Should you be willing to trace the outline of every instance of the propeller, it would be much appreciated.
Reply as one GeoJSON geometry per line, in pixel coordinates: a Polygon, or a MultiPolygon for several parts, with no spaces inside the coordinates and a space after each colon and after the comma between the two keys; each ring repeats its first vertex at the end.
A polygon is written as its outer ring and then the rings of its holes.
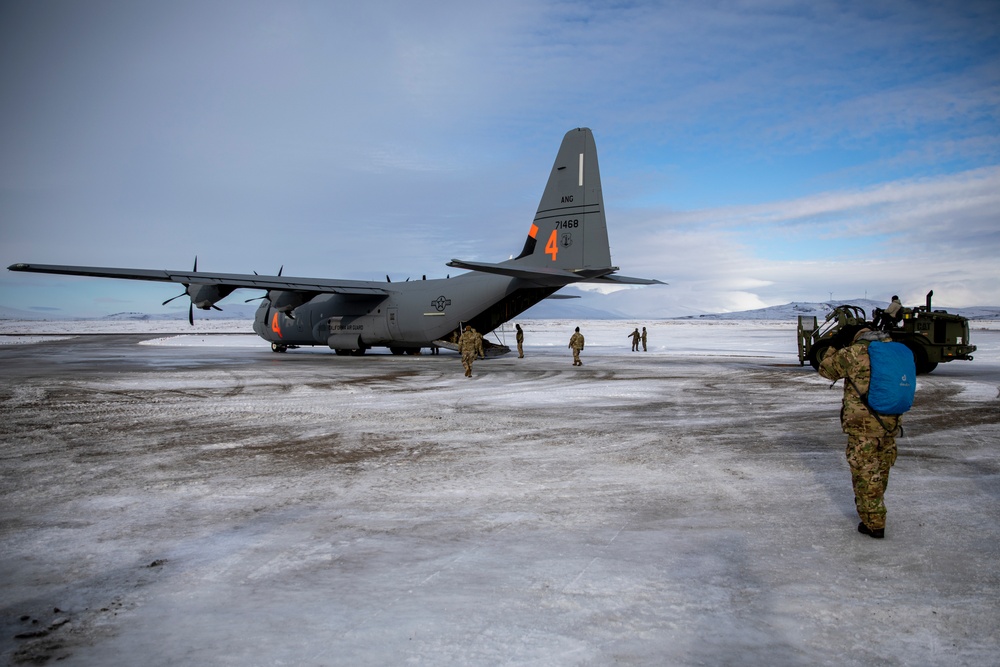
{"type": "MultiPolygon", "coordinates": [[[[269,289],[264,296],[256,296],[243,302],[244,303],[249,303],[252,301],[261,301],[265,299],[270,299],[273,306],[276,297],[275,294],[280,294],[280,292],[276,293],[269,289]]],[[[284,314],[289,319],[294,321],[295,317],[290,310],[284,314]]],[[[278,270],[279,277],[285,269],[285,265],[283,263],[278,270]]],[[[254,271],[255,276],[261,275],[255,271],[254,271]]]]}
{"type": "MultiPolygon", "coordinates": [[[[260,300],[270,297],[267,292],[264,296],[255,297],[245,300],[245,303],[249,303],[253,301],[260,300]]],[[[279,269],[277,276],[281,277],[283,270],[283,264],[279,269]]],[[[260,275],[258,272],[254,271],[254,275],[260,275]]]]}
{"type": "MultiPolygon", "coordinates": [[[[187,283],[182,283],[185,287],[185,292],[170,298],[163,302],[161,305],[165,305],[174,300],[183,296],[188,296],[189,292],[187,291],[188,285],[187,283]]],[[[193,327],[193,300],[189,306],[189,324],[193,327]]],[[[197,256],[195,256],[194,262],[193,271],[197,273],[197,256]]]]}
{"type": "MultiPolygon", "coordinates": [[[[163,306],[175,299],[186,295],[190,297],[188,320],[190,325],[194,325],[193,310],[195,306],[205,310],[214,309],[218,311],[223,311],[220,307],[216,306],[215,302],[229,295],[236,288],[225,286],[221,287],[209,284],[196,283],[182,283],[185,287],[185,292],[163,302],[163,306]]],[[[195,257],[193,271],[197,274],[197,257],[195,257]]]]}

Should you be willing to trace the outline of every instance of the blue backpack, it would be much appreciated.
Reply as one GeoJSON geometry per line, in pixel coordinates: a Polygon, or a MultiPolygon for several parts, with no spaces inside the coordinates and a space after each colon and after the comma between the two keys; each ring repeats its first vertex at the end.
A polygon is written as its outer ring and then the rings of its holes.
{"type": "Polygon", "coordinates": [[[867,396],[863,397],[870,410],[881,415],[900,415],[906,412],[912,407],[916,386],[916,372],[913,354],[903,343],[871,341],[867,347],[871,365],[871,377],[867,396]]]}

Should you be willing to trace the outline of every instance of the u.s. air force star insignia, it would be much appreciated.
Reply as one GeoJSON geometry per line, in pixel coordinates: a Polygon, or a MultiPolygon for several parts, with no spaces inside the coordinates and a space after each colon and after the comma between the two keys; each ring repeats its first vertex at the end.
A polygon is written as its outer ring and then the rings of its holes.
{"type": "Polygon", "coordinates": [[[439,312],[443,312],[447,306],[451,305],[451,300],[442,295],[435,300],[431,302],[431,306],[432,306],[439,312]]]}

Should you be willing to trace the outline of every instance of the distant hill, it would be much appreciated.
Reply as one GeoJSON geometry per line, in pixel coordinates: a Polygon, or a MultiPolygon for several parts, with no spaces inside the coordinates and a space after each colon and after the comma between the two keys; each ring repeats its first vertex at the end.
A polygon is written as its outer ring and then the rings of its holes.
{"type": "MultiPolygon", "coordinates": [[[[760,320],[797,320],[800,315],[814,315],[821,321],[836,306],[847,304],[859,306],[870,316],[874,308],[885,308],[889,303],[865,299],[821,302],[796,302],[759,309],[730,313],[708,314],[671,319],[696,319],[729,320],[747,319],[760,320]]],[[[974,307],[954,309],[936,308],[932,303],[932,308],[963,316],[971,320],[1000,320],[1000,307],[974,307]]]]}
{"type": "MultiPolygon", "coordinates": [[[[621,292],[605,296],[582,293],[579,299],[544,300],[524,313],[521,319],[609,319],[614,320],[623,319],[777,320],[796,321],[800,315],[813,315],[822,321],[833,308],[840,305],[849,304],[860,306],[869,316],[874,308],[886,308],[888,302],[860,298],[822,302],[795,302],[753,310],[719,313],[703,313],[679,316],[658,312],[656,307],[634,298],[639,291],[628,293],[621,292]]],[[[931,305],[932,308],[958,314],[973,320],[1000,320],[1000,307],[972,307],[955,309],[931,305]]],[[[911,306],[921,304],[905,304],[911,306]]]]}
{"type": "MultiPolygon", "coordinates": [[[[0,306],[0,320],[43,321],[63,321],[86,320],[121,321],[186,321],[188,314],[187,309],[179,309],[173,312],[163,313],[121,312],[98,317],[76,317],[68,316],[58,310],[26,310],[0,306]]],[[[252,320],[258,304],[235,303],[222,305],[223,311],[205,311],[197,309],[193,312],[195,319],[226,320],[252,320]]]]}
{"type": "Polygon", "coordinates": [[[26,310],[0,306],[0,319],[7,320],[36,320],[53,319],[58,314],[54,311],[48,313],[44,311],[35,312],[26,310]]]}
{"type": "MultiPolygon", "coordinates": [[[[225,320],[252,320],[259,304],[232,303],[234,304],[221,304],[222,311],[194,309],[194,319],[225,320]]],[[[136,312],[124,312],[111,314],[97,319],[112,321],[121,320],[132,321],[136,320],[155,321],[186,320],[189,312],[185,309],[170,313],[161,313],[151,314],[136,312]]]]}

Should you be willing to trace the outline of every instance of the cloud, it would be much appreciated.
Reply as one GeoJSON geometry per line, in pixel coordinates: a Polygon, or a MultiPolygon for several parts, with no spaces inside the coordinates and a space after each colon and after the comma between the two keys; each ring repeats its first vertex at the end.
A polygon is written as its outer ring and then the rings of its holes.
{"type": "Polygon", "coordinates": [[[855,191],[827,192],[787,201],[681,212],[644,212],[643,217],[630,220],[624,243],[616,244],[616,256],[628,255],[630,271],[640,270],[670,282],[675,289],[684,284],[694,285],[717,303],[732,302],[771,305],[788,302],[825,300],[831,290],[846,298],[895,292],[918,296],[932,288],[951,306],[987,305],[1000,300],[1000,268],[994,258],[1000,255],[1000,232],[995,225],[995,212],[1000,209],[1000,168],[992,167],[939,177],[886,183],[855,191]],[[798,249],[791,257],[777,258],[791,247],[798,249]]]}

